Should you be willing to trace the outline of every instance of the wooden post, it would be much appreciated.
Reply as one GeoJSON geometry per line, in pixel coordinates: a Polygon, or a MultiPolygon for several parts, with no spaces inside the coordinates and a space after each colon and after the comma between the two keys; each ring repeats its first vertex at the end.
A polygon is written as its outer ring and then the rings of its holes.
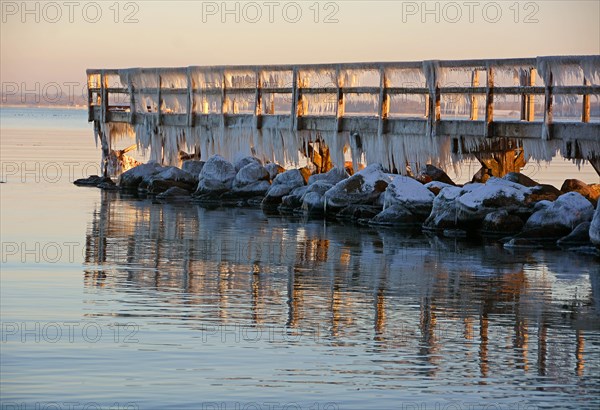
{"type": "Polygon", "coordinates": [[[93,121],[93,94],[91,90],[91,88],[95,88],[96,87],[92,87],[91,79],[95,75],[87,74],[87,87],[88,107],[88,122],[93,121]]]}
{"type": "Polygon", "coordinates": [[[227,113],[227,104],[226,85],[226,81],[225,70],[222,70],[222,76],[221,74],[222,79],[221,96],[221,115],[223,118],[223,115],[227,113]]]}
{"type": "Polygon", "coordinates": [[[255,119],[254,118],[255,124],[255,128],[258,129],[262,128],[262,101],[261,84],[260,71],[256,69],[255,73],[256,77],[255,101],[255,107],[254,111],[255,119]]]}
{"type": "MultiPolygon", "coordinates": [[[[590,110],[591,112],[590,95],[588,94],[584,94],[583,97],[582,118],[582,122],[587,124],[590,120],[590,110]]],[[[590,81],[588,79],[584,78],[584,86],[588,86],[590,85],[590,81]]]]}
{"type": "MultiPolygon", "coordinates": [[[[477,120],[478,118],[478,104],[477,95],[475,94],[471,94],[470,120],[477,120]]],[[[477,69],[475,69],[472,73],[471,86],[475,88],[479,86],[479,73],[477,69]]]]}
{"type": "Polygon", "coordinates": [[[492,126],[494,113],[493,112],[493,105],[494,95],[493,91],[494,83],[494,72],[492,67],[488,65],[487,70],[486,102],[485,123],[484,133],[484,137],[488,138],[493,137],[492,132],[492,126]]]}
{"type": "Polygon", "coordinates": [[[543,140],[548,140],[552,139],[553,108],[553,101],[552,88],[553,76],[551,71],[546,74],[545,83],[545,92],[544,115],[544,129],[542,137],[543,140]]]}
{"type": "MultiPolygon", "coordinates": [[[[534,114],[535,102],[534,95],[523,93],[525,94],[521,94],[521,102],[520,119],[523,121],[534,121],[534,114]]],[[[524,87],[531,87],[535,85],[536,68],[530,68],[529,72],[522,74],[520,81],[520,85],[524,87]]]]}
{"type": "Polygon", "coordinates": [[[102,70],[100,80],[101,78],[101,112],[102,122],[105,123],[107,122],[108,102],[108,95],[106,77],[105,72],[106,71],[102,70]]]}
{"type": "Polygon", "coordinates": [[[298,72],[297,68],[294,68],[292,78],[292,100],[290,117],[291,121],[291,131],[295,132],[298,128],[298,120],[299,102],[300,96],[298,84],[298,72]]]}
{"type": "Polygon", "coordinates": [[[276,94],[272,93],[270,95],[270,102],[269,107],[268,114],[275,114],[275,95],[276,94]]]}
{"type": "Polygon", "coordinates": [[[385,70],[382,66],[379,71],[380,75],[379,109],[378,136],[383,135],[386,131],[386,125],[390,107],[390,97],[387,93],[388,81],[385,72],[385,70]]]}
{"type": "Polygon", "coordinates": [[[336,70],[337,95],[337,104],[335,109],[336,117],[336,126],[335,128],[336,132],[340,132],[342,129],[342,117],[344,116],[345,108],[344,95],[343,90],[343,86],[344,86],[342,77],[340,75],[340,69],[339,66],[336,70]]]}

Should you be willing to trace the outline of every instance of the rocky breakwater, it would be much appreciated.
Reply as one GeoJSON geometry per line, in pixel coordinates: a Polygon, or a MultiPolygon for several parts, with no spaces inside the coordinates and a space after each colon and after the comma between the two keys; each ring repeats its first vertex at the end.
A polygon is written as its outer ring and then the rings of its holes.
{"type": "MultiPolygon", "coordinates": [[[[380,164],[372,164],[350,176],[345,169],[334,168],[327,173],[310,175],[308,168],[286,170],[276,164],[263,164],[260,160],[250,157],[243,158],[234,164],[217,155],[205,161],[185,161],[181,169],[149,163],[138,166],[122,174],[117,185],[119,189],[150,196],[162,201],[185,200],[209,204],[247,206],[260,206],[268,213],[296,214],[310,217],[352,221],[373,226],[419,229],[439,235],[455,237],[489,237],[501,241],[506,248],[528,247],[557,247],[597,252],[600,247],[600,212],[597,205],[600,194],[600,184],[588,184],[575,180],[566,180],[560,190],[553,186],[540,184],[522,174],[512,173],[502,178],[491,178],[484,183],[469,183],[462,186],[456,185],[443,171],[429,165],[416,178],[388,173],[380,164]]],[[[96,185],[106,189],[115,188],[105,178],[91,177],[88,182],[76,181],[81,185],[96,185]]]]}

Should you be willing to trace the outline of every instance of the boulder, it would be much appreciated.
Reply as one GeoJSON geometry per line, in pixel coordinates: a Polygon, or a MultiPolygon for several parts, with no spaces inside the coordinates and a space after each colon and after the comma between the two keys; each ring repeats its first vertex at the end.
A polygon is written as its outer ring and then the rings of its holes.
{"type": "Polygon", "coordinates": [[[150,162],[148,163],[139,165],[127,171],[120,175],[119,182],[119,187],[123,189],[137,189],[143,180],[150,180],[154,176],[160,173],[160,172],[166,168],[155,162],[150,162]]]}
{"type": "Polygon", "coordinates": [[[157,195],[156,198],[158,200],[173,201],[186,200],[190,200],[190,192],[184,189],[177,187],[172,187],[157,195]]]}
{"type": "Polygon", "coordinates": [[[334,185],[324,180],[319,180],[308,186],[307,186],[301,199],[302,204],[301,207],[304,213],[314,216],[319,216],[325,213],[325,203],[324,194],[334,185]]]}
{"type": "Polygon", "coordinates": [[[370,225],[397,226],[407,226],[420,225],[421,223],[419,219],[413,213],[403,206],[399,204],[395,204],[386,208],[381,212],[374,216],[369,222],[370,225]]]}
{"type": "Polygon", "coordinates": [[[591,202],[594,206],[598,203],[598,199],[600,195],[600,189],[597,184],[589,185],[579,180],[575,179],[566,179],[561,188],[562,193],[573,192],[577,192],[579,193],[591,202]]]}
{"type": "Polygon", "coordinates": [[[192,160],[187,160],[182,163],[182,170],[183,170],[195,176],[197,181],[199,177],[199,175],[205,163],[204,161],[192,160]]]}
{"type": "Polygon", "coordinates": [[[306,166],[299,169],[299,170],[304,180],[304,184],[308,184],[308,181],[313,172],[308,166],[306,166]]]}
{"type": "Polygon", "coordinates": [[[290,211],[296,209],[301,208],[302,204],[302,198],[308,187],[306,186],[301,186],[294,189],[286,196],[282,197],[282,201],[279,209],[283,212],[290,211]]]}
{"type": "Polygon", "coordinates": [[[563,193],[552,185],[541,184],[530,188],[530,192],[526,195],[525,204],[529,205],[537,203],[541,201],[555,201],[563,193]]]}
{"type": "Polygon", "coordinates": [[[394,177],[384,193],[384,209],[394,205],[399,205],[403,207],[423,222],[431,212],[435,195],[426,188],[423,184],[412,178],[405,176],[399,175],[394,177]]]}
{"type": "Polygon", "coordinates": [[[238,194],[254,196],[261,196],[265,195],[271,185],[269,181],[270,179],[269,172],[261,165],[257,162],[248,162],[248,164],[243,167],[237,172],[232,185],[232,192],[238,194]]]}
{"type": "Polygon", "coordinates": [[[383,167],[379,164],[372,164],[350,177],[339,182],[325,193],[325,198],[327,209],[340,209],[352,205],[369,205],[375,203],[379,197],[386,189],[391,180],[390,176],[383,172],[383,167]]]}
{"type": "Polygon", "coordinates": [[[419,171],[415,179],[423,184],[425,184],[434,181],[441,182],[450,185],[454,186],[455,184],[452,180],[443,170],[436,167],[428,163],[425,168],[419,171]]]}
{"type": "Polygon", "coordinates": [[[589,235],[591,242],[599,248],[600,248],[600,206],[597,206],[590,226],[589,235]]]}
{"type": "Polygon", "coordinates": [[[581,224],[577,225],[571,233],[557,241],[557,245],[564,248],[569,248],[587,245],[591,244],[590,243],[590,230],[591,222],[582,222],[581,224]]]}
{"type": "Polygon", "coordinates": [[[75,180],[73,183],[78,186],[88,186],[97,187],[101,184],[106,183],[110,184],[111,182],[114,186],[114,182],[109,177],[105,177],[96,175],[90,175],[89,177],[75,180]]]}
{"type": "Polygon", "coordinates": [[[265,169],[269,172],[270,180],[273,180],[279,174],[285,172],[285,168],[284,168],[278,164],[274,163],[269,163],[265,165],[264,164],[265,169]]]}
{"type": "Polygon", "coordinates": [[[192,192],[196,187],[198,181],[198,177],[174,166],[167,166],[157,174],[148,177],[144,177],[138,187],[138,191],[145,192],[152,194],[158,194],[172,187],[178,187],[192,192]]]}
{"type": "Polygon", "coordinates": [[[521,173],[515,172],[510,172],[502,177],[502,179],[522,185],[526,187],[532,187],[536,186],[540,184],[527,176],[521,173]]]}
{"type": "Polygon", "coordinates": [[[235,165],[235,171],[238,172],[247,165],[250,164],[256,164],[262,166],[262,162],[258,159],[254,157],[250,156],[247,156],[236,161],[234,167],[235,165]]]}
{"type": "Polygon", "coordinates": [[[457,209],[456,208],[456,200],[461,194],[463,192],[463,188],[457,187],[447,187],[442,189],[438,195],[434,199],[431,213],[422,225],[425,230],[437,230],[452,229],[457,227],[456,220],[457,209]]]}
{"type": "Polygon", "coordinates": [[[351,204],[353,205],[346,206],[335,215],[336,218],[342,220],[349,220],[356,221],[362,219],[370,220],[371,219],[381,212],[381,208],[376,206],[370,205],[361,205],[351,204]]]}
{"type": "Polygon", "coordinates": [[[349,177],[349,175],[345,169],[336,168],[334,167],[329,171],[325,173],[311,175],[308,179],[308,185],[311,185],[318,181],[324,181],[332,185],[334,185],[343,180],[349,177]]]}
{"type": "Polygon", "coordinates": [[[592,220],[594,209],[590,201],[577,192],[569,192],[559,197],[556,201],[544,206],[530,216],[525,225],[521,236],[528,238],[540,238],[544,240],[557,239],[569,234],[580,223],[592,220]]]}
{"type": "Polygon", "coordinates": [[[500,210],[487,214],[485,217],[482,224],[482,232],[489,234],[513,234],[518,232],[522,229],[524,224],[522,219],[515,215],[511,215],[505,210],[500,210]]]}
{"type": "Polygon", "coordinates": [[[477,224],[483,221],[486,215],[497,210],[503,209],[509,212],[528,212],[528,207],[525,203],[526,195],[530,193],[530,189],[520,184],[509,181],[501,178],[491,177],[485,184],[463,194],[456,199],[457,215],[457,220],[459,224],[477,224]]]}
{"type": "Polygon", "coordinates": [[[452,186],[454,186],[449,184],[437,181],[432,181],[430,182],[425,184],[424,186],[431,192],[435,195],[437,196],[442,189],[446,187],[452,186]]]}
{"type": "Polygon", "coordinates": [[[262,202],[262,207],[270,207],[277,206],[282,203],[282,198],[290,193],[294,189],[305,185],[304,183],[304,179],[301,173],[298,169],[293,169],[284,172],[276,176],[267,192],[265,197],[262,202]]]}
{"type": "Polygon", "coordinates": [[[234,166],[219,155],[215,155],[208,160],[204,165],[200,173],[198,185],[195,195],[217,195],[227,191],[231,190],[236,174],[234,166]]]}

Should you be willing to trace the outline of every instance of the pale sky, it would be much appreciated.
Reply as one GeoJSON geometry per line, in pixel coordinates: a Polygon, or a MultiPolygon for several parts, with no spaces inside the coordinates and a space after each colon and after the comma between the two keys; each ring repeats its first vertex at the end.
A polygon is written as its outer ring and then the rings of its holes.
{"type": "Polygon", "coordinates": [[[114,68],[144,66],[168,66],[244,64],[311,63],[365,61],[410,61],[428,59],[454,59],[532,57],[543,55],[600,54],[600,1],[458,1],[454,2],[388,1],[259,1],[253,2],[167,1],[81,1],[27,2],[24,10],[22,1],[2,1],[0,74],[2,83],[10,82],[32,84],[76,82],[85,83],[85,68],[114,68]]]}

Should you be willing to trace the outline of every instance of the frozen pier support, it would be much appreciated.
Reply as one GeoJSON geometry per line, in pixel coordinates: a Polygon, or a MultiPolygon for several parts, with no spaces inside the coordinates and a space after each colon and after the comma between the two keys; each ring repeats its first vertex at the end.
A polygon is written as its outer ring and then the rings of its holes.
{"type": "Polygon", "coordinates": [[[600,172],[600,56],[558,56],[513,59],[260,66],[236,66],[161,68],[87,69],[89,117],[102,144],[104,162],[119,138],[134,137],[140,149],[150,149],[152,159],[165,163],[178,163],[180,151],[200,153],[203,158],[216,153],[230,158],[239,152],[252,153],[264,159],[282,163],[298,161],[300,152],[310,156],[312,144],[327,145],[332,164],[341,165],[349,158],[354,162],[378,162],[402,172],[406,167],[430,163],[443,167],[466,158],[477,158],[489,174],[499,175],[519,169],[528,160],[549,160],[560,152],[563,157],[579,161],[588,160],[600,172]]]}

